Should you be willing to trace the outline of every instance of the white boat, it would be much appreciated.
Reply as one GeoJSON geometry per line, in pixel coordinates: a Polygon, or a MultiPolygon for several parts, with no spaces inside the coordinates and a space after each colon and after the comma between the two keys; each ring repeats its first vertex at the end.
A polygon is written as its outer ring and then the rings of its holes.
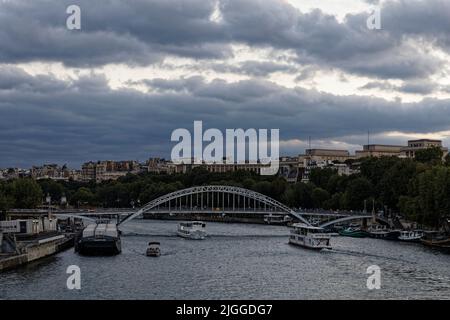
{"type": "Polygon", "coordinates": [[[158,242],[151,242],[150,241],[149,246],[146,251],[146,255],[152,257],[159,257],[161,254],[160,247],[160,243],[158,242]]]}
{"type": "Polygon", "coordinates": [[[420,242],[424,235],[423,231],[415,230],[411,230],[409,231],[400,231],[400,236],[399,234],[398,240],[402,241],[411,242],[420,242]]]}
{"type": "Polygon", "coordinates": [[[297,223],[292,225],[292,228],[290,234],[289,243],[294,245],[301,246],[306,248],[319,250],[324,249],[331,249],[330,241],[331,235],[325,232],[323,228],[311,226],[303,223],[297,223]]]}
{"type": "Polygon", "coordinates": [[[275,225],[284,225],[293,220],[287,215],[281,215],[269,214],[264,216],[264,221],[266,224],[275,225]]]}
{"type": "Polygon", "coordinates": [[[202,222],[196,221],[192,221],[194,222],[184,222],[179,224],[177,234],[179,236],[185,238],[197,240],[203,240],[207,236],[206,229],[206,224],[202,222]]]}

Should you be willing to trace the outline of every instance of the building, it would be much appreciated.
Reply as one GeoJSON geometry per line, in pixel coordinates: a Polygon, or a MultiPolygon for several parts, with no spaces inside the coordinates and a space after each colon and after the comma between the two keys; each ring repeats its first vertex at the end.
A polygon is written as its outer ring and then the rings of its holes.
{"type": "Polygon", "coordinates": [[[68,181],[71,177],[71,172],[66,165],[62,166],[62,167],[56,164],[45,164],[42,166],[33,166],[31,169],[31,178],[38,180],[45,179],[49,179],[59,181],[68,181]]]}
{"type": "Polygon", "coordinates": [[[350,159],[354,159],[355,157],[350,155],[350,153],[348,150],[330,149],[306,149],[305,155],[300,155],[299,158],[300,161],[306,159],[306,160],[323,161],[333,161],[344,162],[350,159]]]}
{"type": "Polygon", "coordinates": [[[95,180],[96,176],[96,163],[92,162],[87,162],[82,165],[81,176],[83,181],[88,181],[95,180]]]}
{"type": "Polygon", "coordinates": [[[353,160],[357,157],[349,154],[351,153],[347,150],[335,149],[307,149],[304,155],[299,155],[299,180],[305,182],[309,181],[309,176],[312,169],[319,168],[332,168],[337,170],[339,174],[351,174],[352,171],[349,164],[345,163],[349,160],[353,160]]]}
{"type": "Polygon", "coordinates": [[[205,168],[208,172],[215,173],[221,173],[234,172],[240,170],[253,172],[259,174],[261,173],[261,168],[268,167],[268,165],[264,165],[260,163],[250,163],[247,161],[244,163],[205,163],[207,162],[199,163],[194,163],[186,164],[188,163],[173,164],[173,168],[172,173],[187,173],[193,170],[194,168],[201,167],[205,168]]]}
{"type": "Polygon", "coordinates": [[[151,173],[164,174],[170,174],[174,172],[175,172],[175,165],[171,162],[164,159],[158,158],[150,158],[147,162],[147,172],[151,173]]]}
{"type": "Polygon", "coordinates": [[[26,178],[31,176],[31,171],[27,169],[15,168],[7,168],[9,169],[5,169],[1,170],[0,177],[1,180],[9,180],[21,178],[26,178]]]}
{"type": "Polygon", "coordinates": [[[407,147],[403,147],[402,150],[403,154],[408,158],[414,158],[417,151],[419,150],[423,150],[428,148],[435,147],[441,148],[444,158],[448,153],[448,148],[442,146],[442,141],[440,140],[426,139],[420,139],[418,140],[410,140],[408,141],[408,145],[407,147]]]}
{"type": "Polygon", "coordinates": [[[355,153],[356,158],[371,157],[392,156],[401,157],[404,155],[402,151],[403,147],[404,146],[391,145],[371,144],[369,145],[365,145],[363,146],[363,150],[357,150],[355,153]]]}
{"type": "Polygon", "coordinates": [[[81,176],[83,181],[90,181],[94,180],[97,182],[112,180],[116,180],[121,177],[125,176],[130,173],[133,174],[138,174],[141,170],[140,164],[136,161],[116,161],[106,160],[108,161],[88,162],[83,164],[82,167],[81,176]]]}
{"type": "Polygon", "coordinates": [[[279,172],[278,174],[289,182],[294,183],[298,181],[299,176],[301,173],[299,165],[299,158],[297,157],[281,157],[280,160],[279,167],[279,172]]]}

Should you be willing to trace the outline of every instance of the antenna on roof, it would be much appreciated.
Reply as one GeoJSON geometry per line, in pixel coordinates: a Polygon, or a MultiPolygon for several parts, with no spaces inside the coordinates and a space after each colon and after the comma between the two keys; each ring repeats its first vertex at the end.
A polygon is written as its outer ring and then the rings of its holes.
{"type": "Polygon", "coordinates": [[[311,149],[311,136],[309,136],[308,139],[309,145],[309,149],[311,149]]]}

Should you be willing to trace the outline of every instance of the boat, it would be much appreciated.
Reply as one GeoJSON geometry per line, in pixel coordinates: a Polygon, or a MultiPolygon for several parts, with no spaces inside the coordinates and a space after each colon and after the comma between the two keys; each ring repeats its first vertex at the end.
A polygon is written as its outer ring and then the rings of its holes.
{"type": "Polygon", "coordinates": [[[450,253],[450,238],[447,233],[437,232],[426,232],[428,233],[424,233],[424,235],[422,239],[421,240],[422,244],[435,249],[441,250],[445,252],[450,253]]]}
{"type": "Polygon", "coordinates": [[[399,234],[398,240],[406,242],[420,242],[424,234],[423,231],[417,230],[402,230],[404,231],[400,231],[400,236],[399,234]]]}
{"type": "Polygon", "coordinates": [[[146,251],[146,255],[150,257],[159,257],[161,254],[160,246],[160,242],[149,242],[149,246],[146,251]]]}
{"type": "Polygon", "coordinates": [[[387,226],[377,225],[372,225],[368,232],[369,233],[369,237],[373,238],[389,240],[398,240],[398,239],[400,235],[400,231],[398,230],[391,230],[386,227],[387,226]]]}
{"type": "Polygon", "coordinates": [[[352,225],[347,228],[340,230],[339,231],[339,235],[343,236],[359,238],[364,238],[369,236],[369,234],[367,231],[363,230],[359,226],[352,226],[352,225]]]}
{"type": "Polygon", "coordinates": [[[327,249],[331,249],[330,240],[331,237],[330,234],[326,233],[324,229],[320,227],[316,227],[312,226],[302,223],[294,223],[292,227],[290,234],[289,243],[294,245],[316,250],[327,249]]]}
{"type": "Polygon", "coordinates": [[[203,240],[207,236],[206,229],[206,224],[202,222],[196,221],[192,221],[194,222],[184,222],[179,224],[178,228],[177,235],[184,238],[196,240],[203,240]]]}
{"type": "Polygon", "coordinates": [[[264,221],[266,224],[273,225],[285,225],[293,219],[288,216],[289,215],[277,215],[269,214],[264,216],[264,221]]]}
{"type": "Polygon", "coordinates": [[[115,255],[121,253],[121,244],[120,233],[117,228],[116,224],[99,224],[95,223],[93,224],[89,224],[82,232],[81,236],[76,239],[75,246],[75,251],[83,255],[115,255]]]}

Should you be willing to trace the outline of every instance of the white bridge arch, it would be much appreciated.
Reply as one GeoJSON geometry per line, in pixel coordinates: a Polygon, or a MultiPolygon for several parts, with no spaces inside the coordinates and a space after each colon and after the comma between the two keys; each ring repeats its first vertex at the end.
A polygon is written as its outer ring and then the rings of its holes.
{"type": "Polygon", "coordinates": [[[151,201],[134,213],[130,214],[117,224],[120,225],[127,222],[144,213],[148,212],[162,204],[172,201],[172,200],[196,194],[200,194],[216,192],[236,195],[251,199],[278,209],[292,216],[309,225],[311,224],[299,214],[290,208],[278,201],[260,193],[243,188],[231,186],[215,185],[210,185],[206,186],[199,186],[188,188],[170,193],[162,196],[151,201]]]}

